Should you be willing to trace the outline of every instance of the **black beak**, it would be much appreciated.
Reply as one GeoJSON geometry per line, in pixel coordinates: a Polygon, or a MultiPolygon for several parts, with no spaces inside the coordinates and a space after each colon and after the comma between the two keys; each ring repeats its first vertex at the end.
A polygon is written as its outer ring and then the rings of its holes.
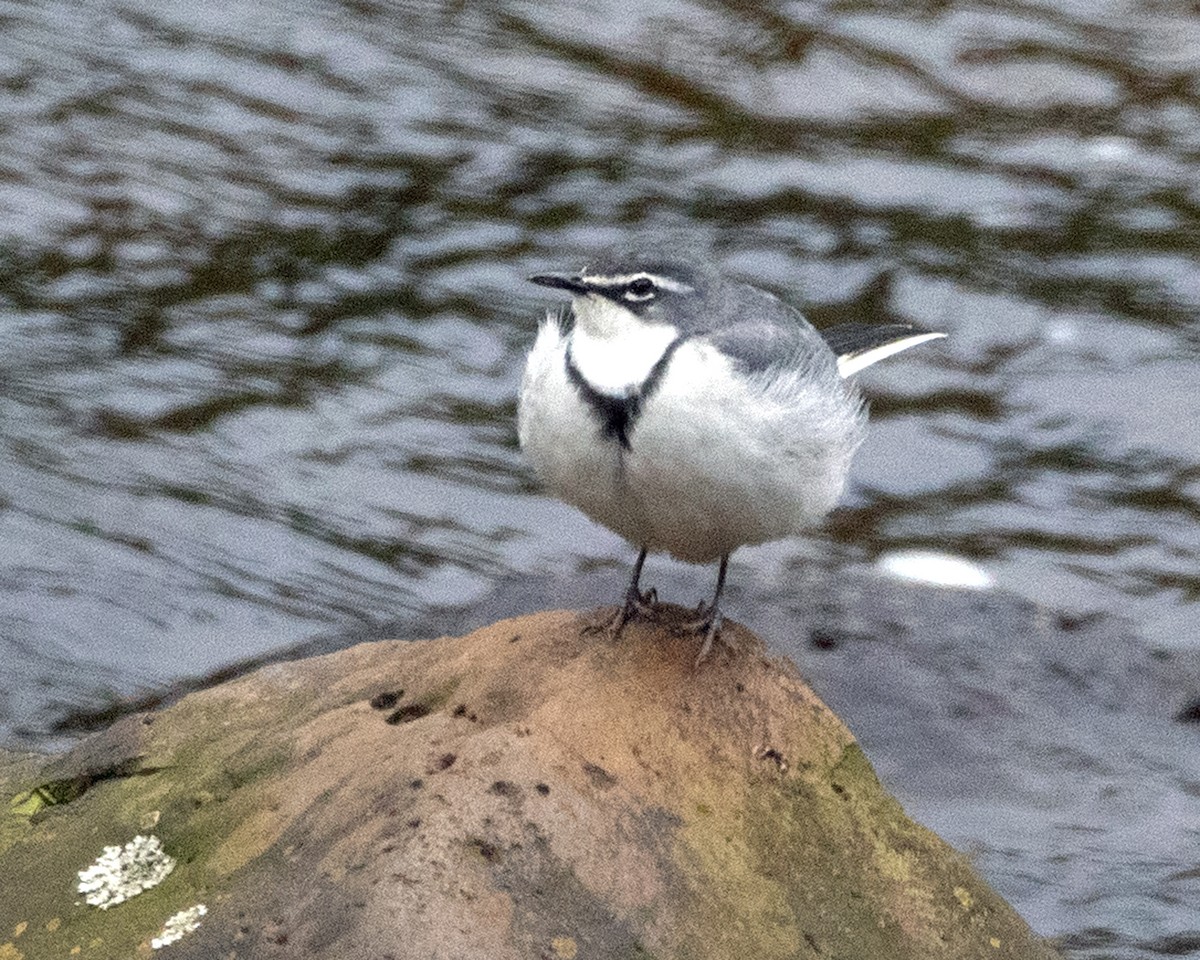
{"type": "Polygon", "coordinates": [[[576,294],[587,293],[589,289],[579,276],[563,274],[544,274],[542,275],[535,275],[528,278],[529,282],[547,287],[566,290],[576,294]]]}

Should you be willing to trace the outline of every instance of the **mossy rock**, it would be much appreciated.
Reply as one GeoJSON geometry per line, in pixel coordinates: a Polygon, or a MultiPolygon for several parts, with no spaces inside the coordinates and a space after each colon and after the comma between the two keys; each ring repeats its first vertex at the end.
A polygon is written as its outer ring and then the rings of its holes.
{"type": "Polygon", "coordinates": [[[765,657],[760,641],[734,624],[726,630],[735,647],[695,668],[696,639],[668,623],[631,625],[617,644],[585,634],[579,614],[557,611],[498,623],[460,638],[365,644],[336,654],[273,666],[184,699],[159,713],[129,717],[62,757],[0,764],[0,782],[10,800],[0,840],[0,959],[146,956],[167,917],[201,902],[208,908],[198,928],[166,948],[171,957],[587,958],[1039,958],[1056,956],[951,848],[909,818],[880,785],[856,741],[787,663],[765,657]],[[160,885],[106,911],[78,903],[77,876],[107,845],[122,845],[138,834],[157,836],[178,865],[160,885]]]}

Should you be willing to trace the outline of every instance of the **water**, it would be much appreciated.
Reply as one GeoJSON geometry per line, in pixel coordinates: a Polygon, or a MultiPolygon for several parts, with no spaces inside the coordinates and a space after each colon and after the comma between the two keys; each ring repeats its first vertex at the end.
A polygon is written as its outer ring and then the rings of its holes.
{"type": "MultiPolygon", "coordinates": [[[[1200,647],[1200,349],[1200,20],[1187,2],[924,3],[637,4],[216,2],[0,3],[0,662],[5,663],[0,719],[8,743],[51,745],[63,714],[317,638],[367,636],[437,619],[436,610],[481,599],[503,578],[600,568],[619,581],[628,548],[572,511],[540,496],[515,446],[514,389],[546,292],[520,281],[534,271],[578,266],[595,247],[645,226],[688,229],[742,277],[779,291],[823,323],[845,318],[913,320],[952,334],[865,375],[875,422],[844,507],[812,541],[745,552],[735,572],[747,581],[791,555],[833,553],[852,567],[899,548],[944,548],[982,564],[1004,589],[1072,615],[1120,614],[1146,649],[1200,647]]],[[[1152,883],[1145,907],[1101,923],[1094,911],[1036,910],[1050,858],[1024,858],[1003,892],[1082,957],[1199,954],[1193,901],[1152,883]]],[[[1180,767],[1155,877],[1196,869],[1196,790],[1180,767]]],[[[702,595],[712,571],[657,565],[702,595]]],[[[768,605],[785,610],[794,586],[765,576],[768,605]]],[[[1074,848],[1026,808],[1031,833],[1074,848]]],[[[1128,848],[1099,844],[1115,864],[1128,848]]],[[[1096,820],[1114,831],[1124,813],[1096,820]]]]}

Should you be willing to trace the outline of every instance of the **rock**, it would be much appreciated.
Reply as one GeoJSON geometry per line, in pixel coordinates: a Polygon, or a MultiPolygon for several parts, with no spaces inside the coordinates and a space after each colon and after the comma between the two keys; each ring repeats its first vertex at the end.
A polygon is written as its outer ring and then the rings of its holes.
{"type": "Polygon", "coordinates": [[[694,669],[697,641],[664,625],[632,624],[617,644],[582,632],[578,614],[557,612],[506,620],[459,638],[365,644],[334,654],[273,666],[186,698],[159,713],[131,716],[53,761],[0,763],[0,779],[11,802],[1,837],[0,958],[145,956],[175,914],[170,956],[180,958],[576,958],[1051,958],[1055,955],[952,849],[910,819],[882,788],[852,736],[784,661],[767,658],[758,639],[732,623],[725,636],[737,646],[694,669]],[[104,911],[82,903],[77,876],[104,851],[152,834],[176,865],[157,886],[104,911]]]}

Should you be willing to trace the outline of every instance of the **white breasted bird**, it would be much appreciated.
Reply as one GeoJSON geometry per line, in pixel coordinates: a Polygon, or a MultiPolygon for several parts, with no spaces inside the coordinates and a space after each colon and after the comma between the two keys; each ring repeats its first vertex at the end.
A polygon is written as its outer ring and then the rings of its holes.
{"type": "Polygon", "coordinates": [[[865,437],[866,407],[850,376],[875,361],[944,335],[904,325],[849,324],[818,331],[799,312],[761,289],[725,278],[714,266],[638,251],[603,256],[579,273],[533,275],[531,282],[569,292],[573,297],[569,311],[547,313],[527,362],[520,394],[518,420],[520,445],[546,488],[640,549],[624,600],[611,625],[614,635],[634,616],[649,614],[658,599],[653,591],[640,592],[639,579],[648,551],[664,551],[691,563],[720,562],[716,592],[693,625],[704,639],[698,660],[706,657],[722,626],[720,601],[730,554],[739,546],[758,544],[800,533],[824,517],[842,493],[852,456],[865,437]]]}

